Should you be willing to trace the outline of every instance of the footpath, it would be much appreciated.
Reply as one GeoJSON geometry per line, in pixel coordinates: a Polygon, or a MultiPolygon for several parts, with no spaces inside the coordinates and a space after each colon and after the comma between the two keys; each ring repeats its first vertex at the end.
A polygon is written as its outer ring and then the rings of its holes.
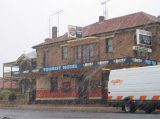
{"type": "Polygon", "coordinates": [[[62,111],[81,111],[86,112],[84,111],[91,112],[120,112],[120,109],[118,108],[110,107],[106,107],[106,105],[79,105],[75,104],[77,105],[71,105],[73,104],[69,105],[70,104],[65,105],[53,104],[55,105],[51,104],[32,104],[28,105],[0,105],[0,109],[15,109],[26,110],[24,109],[31,110],[47,110],[62,111]]]}
{"type": "MultiPolygon", "coordinates": [[[[76,112],[74,111],[89,112],[96,112],[117,113],[121,113],[123,112],[119,106],[119,108],[115,107],[108,107],[105,105],[77,105],[79,104],[73,105],[74,104],[68,105],[70,104],[65,105],[61,104],[62,105],[58,104],[32,104],[28,105],[30,104],[22,105],[16,105],[12,104],[14,105],[0,105],[0,109],[9,109],[24,110],[40,110],[45,111],[43,110],[48,111],[71,111],[76,112]]],[[[140,110],[135,111],[139,113],[144,113],[144,111],[140,110]]],[[[153,113],[160,114],[160,110],[157,110],[153,113]]]]}

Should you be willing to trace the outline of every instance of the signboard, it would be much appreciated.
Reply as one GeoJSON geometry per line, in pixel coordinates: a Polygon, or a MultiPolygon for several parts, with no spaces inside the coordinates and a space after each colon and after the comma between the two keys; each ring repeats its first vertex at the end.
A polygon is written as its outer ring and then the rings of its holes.
{"type": "Polygon", "coordinates": [[[76,26],[73,26],[69,25],[68,28],[68,37],[71,38],[76,38],[76,26]]]}
{"type": "Polygon", "coordinates": [[[152,44],[152,33],[148,31],[137,29],[136,31],[137,45],[151,46],[152,44]]]}
{"type": "Polygon", "coordinates": [[[76,27],[76,38],[81,38],[82,36],[82,27],[76,27]]]}
{"type": "Polygon", "coordinates": [[[116,64],[122,64],[135,63],[139,63],[147,65],[156,65],[157,63],[157,62],[153,60],[149,60],[141,59],[132,57],[129,57],[125,58],[113,59],[104,61],[92,62],[83,63],[75,64],[62,65],[58,66],[48,67],[43,68],[43,72],[59,71],[66,70],[76,69],[90,67],[104,66],[116,64]]]}
{"type": "Polygon", "coordinates": [[[68,37],[71,38],[81,38],[82,36],[82,27],[80,27],[69,25],[68,28],[68,37]]]}
{"type": "Polygon", "coordinates": [[[133,50],[135,50],[141,52],[147,52],[151,53],[152,51],[152,49],[150,48],[138,46],[133,46],[133,50]]]}

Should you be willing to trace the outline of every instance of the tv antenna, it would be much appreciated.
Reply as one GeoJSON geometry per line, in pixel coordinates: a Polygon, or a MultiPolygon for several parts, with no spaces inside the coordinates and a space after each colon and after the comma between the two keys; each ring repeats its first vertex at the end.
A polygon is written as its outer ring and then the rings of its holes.
{"type": "Polygon", "coordinates": [[[103,7],[103,14],[105,18],[105,20],[108,19],[108,2],[111,0],[108,0],[101,3],[101,4],[103,7]]]}
{"type": "Polygon", "coordinates": [[[53,16],[57,15],[57,36],[59,36],[59,16],[61,12],[62,14],[63,10],[60,10],[55,12],[51,11],[52,13],[49,17],[49,36],[51,39],[51,20],[53,16]]]}

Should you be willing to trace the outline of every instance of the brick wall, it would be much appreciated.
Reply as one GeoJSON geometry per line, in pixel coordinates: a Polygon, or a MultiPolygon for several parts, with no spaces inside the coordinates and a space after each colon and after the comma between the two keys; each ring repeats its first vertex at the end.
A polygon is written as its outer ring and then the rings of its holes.
{"type": "MultiPolygon", "coordinates": [[[[132,49],[133,46],[136,45],[136,28],[133,29],[131,29],[123,30],[111,33],[110,35],[106,34],[100,35],[96,38],[92,39],[88,38],[88,39],[78,41],[78,40],[74,43],[61,42],[57,44],[53,44],[49,46],[46,46],[42,48],[38,48],[37,50],[38,58],[38,66],[43,67],[43,59],[44,51],[49,51],[50,56],[49,57],[49,66],[54,66],[68,64],[79,63],[84,61],[76,61],[75,58],[75,47],[79,45],[81,45],[93,43],[95,44],[95,56],[91,58],[91,61],[95,61],[112,59],[125,57],[129,56],[134,57],[136,57],[136,53],[132,49]],[[106,53],[106,39],[109,39],[107,38],[111,38],[113,43],[113,52],[106,53]],[[62,60],[62,48],[64,45],[68,47],[69,54],[69,58],[66,60],[62,60]]],[[[153,44],[152,49],[153,47],[153,52],[150,54],[148,54],[148,58],[154,59],[155,60],[160,61],[160,54],[159,56],[160,48],[159,49],[160,41],[160,26],[154,25],[150,26],[152,27],[147,27],[146,30],[151,31],[153,34],[153,44]]],[[[141,28],[145,28],[143,27],[138,27],[141,28]]]]}

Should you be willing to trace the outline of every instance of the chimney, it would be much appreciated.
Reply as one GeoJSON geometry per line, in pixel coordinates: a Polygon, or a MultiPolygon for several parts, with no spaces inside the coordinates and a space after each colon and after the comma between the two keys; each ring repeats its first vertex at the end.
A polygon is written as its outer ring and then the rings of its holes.
{"type": "Polygon", "coordinates": [[[105,17],[103,16],[99,16],[99,22],[101,22],[105,20],[105,17]]]}
{"type": "Polygon", "coordinates": [[[52,28],[52,39],[57,38],[57,27],[55,26],[53,27],[52,28]]]}

